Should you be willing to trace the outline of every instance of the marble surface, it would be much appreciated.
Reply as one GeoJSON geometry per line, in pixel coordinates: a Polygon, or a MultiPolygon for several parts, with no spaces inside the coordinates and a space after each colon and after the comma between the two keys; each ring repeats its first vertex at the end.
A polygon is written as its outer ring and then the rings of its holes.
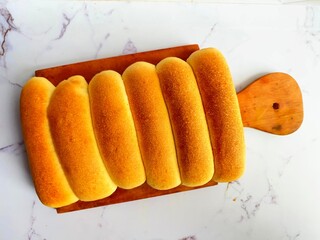
{"type": "Polygon", "coordinates": [[[42,239],[111,239],[115,240],[134,239],[162,240],[166,239],[187,240],[217,239],[230,240],[234,239],[285,240],[320,239],[320,177],[319,173],[320,125],[320,7],[314,4],[285,5],[281,4],[218,4],[199,2],[166,2],[148,3],[144,2],[66,1],[0,1],[0,193],[0,240],[19,239],[37,240],[42,239]],[[180,45],[197,43],[202,47],[217,47],[224,53],[229,63],[237,90],[241,90],[258,77],[266,73],[278,71],[289,73],[297,80],[303,95],[305,116],[303,124],[297,132],[287,136],[277,136],[251,129],[245,129],[247,149],[247,168],[244,176],[235,182],[188,192],[59,215],[54,210],[41,205],[35,193],[30,175],[19,122],[19,97],[21,88],[36,69],[86,60],[180,45]]]}

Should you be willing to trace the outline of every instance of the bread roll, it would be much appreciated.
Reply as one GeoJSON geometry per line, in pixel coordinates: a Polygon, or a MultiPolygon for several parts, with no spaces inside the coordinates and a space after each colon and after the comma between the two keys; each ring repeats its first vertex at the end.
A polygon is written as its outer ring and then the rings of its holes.
{"type": "Polygon", "coordinates": [[[88,93],[88,85],[84,78],[80,76],[75,76],[61,82],[56,88],[52,96],[48,109],[48,117],[52,136],[56,151],[58,155],[65,174],[74,192],[81,201],[91,201],[103,198],[109,196],[116,190],[116,186],[112,181],[105,167],[98,148],[93,130],[88,93]]]}
{"type": "Polygon", "coordinates": [[[227,63],[222,55],[217,49],[207,48],[195,52],[189,57],[187,61],[191,66],[195,74],[201,95],[204,107],[209,128],[214,155],[215,162],[214,163],[215,171],[213,180],[217,182],[229,182],[237,179],[243,174],[245,166],[245,147],[243,127],[241,117],[240,110],[235,89],[227,63]]]}
{"type": "Polygon", "coordinates": [[[121,75],[114,71],[104,71],[94,76],[89,85],[89,92],[93,125],[98,145],[106,166],[111,177],[117,186],[126,189],[130,189],[138,186],[144,183],[146,179],[144,168],[140,152],[135,128],[127,97],[121,75]]]}
{"type": "Polygon", "coordinates": [[[122,75],[129,101],[136,128],[140,148],[146,172],[147,179],[147,183],[152,187],[159,190],[171,189],[181,184],[172,130],[168,113],[161,90],[156,70],[154,65],[146,62],[136,62],[127,68],[122,75]]]}
{"type": "Polygon", "coordinates": [[[47,206],[55,208],[71,204],[77,201],[78,199],[72,190],[65,176],[56,153],[51,137],[47,115],[47,109],[50,99],[55,88],[46,78],[34,77],[28,81],[21,91],[20,104],[21,120],[25,146],[27,151],[30,168],[36,191],[42,203],[47,206]]]}
{"type": "Polygon", "coordinates": [[[160,84],[168,110],[173,130],[182,184],[191,187],[203,185],[212,179],[214,170],[213,163],[213,157],[208,129],[205,117],[205,115],[196,81],[191,68],[185,61],[175,57],[169,57],[158,63],[156,67],[160,82],[160,84]]]}

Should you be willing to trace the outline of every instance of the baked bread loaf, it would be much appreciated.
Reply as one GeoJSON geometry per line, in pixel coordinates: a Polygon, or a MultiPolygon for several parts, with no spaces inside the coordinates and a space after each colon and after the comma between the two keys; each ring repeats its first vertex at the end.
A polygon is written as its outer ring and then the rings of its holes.
{"type": "Polygon", "coordinates": [[[74,76],[60,83],[56,88],[52,95],[47,111],[52,139],[61,164],[68,181],[74,192],[79,199],[83,201],[92,201],[106,197],[110,195],[116,190],[116,186],[110,177],[105,167],[99,151],[93,130],[89,100],[88,89],[88,85],[85,79],[80,76],[74,76]]]}
{"type": "Polygon", "coordinates": [[[207,48],[195,52],[186,60],[191,66],[197,81],[205,111],[213,148],[213,152],[215,159],[214,163],[215,171],[213,180],[217,182],[228,182],[236,180],[243,174],[245,165],[245,145],[243,127],[240,110],[235,89],[233,83],[231,74],[227,63],[224,57],[217,49],[211,48],[207,48]]]}
{"type": "Polygon", "coordinates": [[[120,74],[110,70],[101,72],[93,77],[89,84],[89,92],[92,120],[94,131],[101,155],[112,180],[119,188],[130,189],[136,187],[144,183],[146,179],[144,168],[142,161],[135,128],[123,82],[120,74]]]}
{"type": "Polygon", "coordinates": [[[22,127],[24,138],[24,142],[28,156],[29,161],[29,165],[32,175],[36,192],[43,204],[55,208],[71,204],[79,200],[73,192],[67,180],[62,168],[53,143],[50,130],[49,123],[47,116],[47,108],[55,88],[51,83],[44,78],[36,77],[32,77],[22,89],[20,100],[20,107],[22,127]]]}
{"type": "Polygon", "coordinates": [[[31,78],[24,87],[21,94],[21,118],[24,138],[36,190],[41,201],[52,208],[68,205],[78,200],[85,201],[93,201],[110,196],[118,188],[128,189],[137,188],[145,182],[153,188],[160,190],[169,190],[181,184],[190,187],[199,187],[213,180],[217,182],[226,182],[235,180],[243,174],[245,163],[245,154],[244,135],[239,106],[228,65],[220,52],[215,49],[209,48],[194,52],[186,61],[173,57],[165,58],[156,65],[145,62],[137,62],[127,67],[122,76],[118,73],[110,70],[99,73],[87,81],[81,76],[75,76],[61,82],[55,88],[46,78],[31,78]]]}
{"type": "Polygon", "coordinates": [[[175,57],[169,57],[158,63],[156,67],[160,82],[161,87],[168,110],[174,135],[177,157],[181,176],[182,184],[188,186],[193,187],[205,184],[212,178],[214,170],[213,165],[213,157],[208,129],[197,83],[190,66],[184,61],[175,57]]]}
{"type": "Polygon", "coordinates": [[[157,73],[154,65],[146,62],[136,62],[128,67],[124,72],[122,76],[128,97],[131,110],[134,120],[143,161],[145,168],[147,179],[147,183],[154,188],[160,190],[164,190],[173,188],[181,184],[179,169],[177,162],[176,153],[173,136],[168,113],[161,90],[157,73]]]}

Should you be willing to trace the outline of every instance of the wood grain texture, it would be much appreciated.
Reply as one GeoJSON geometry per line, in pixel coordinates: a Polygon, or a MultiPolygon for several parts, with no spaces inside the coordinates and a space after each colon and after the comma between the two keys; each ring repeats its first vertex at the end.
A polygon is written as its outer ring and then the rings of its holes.
{"type": "Polygon", "coordinates": [[[286,135],[294,132],[301,126],[303,119],[303,104],[301,91],[297,83],[290,75],[284,73],[276,72],[275,73],[271,73],[261,77],[252,83],[242,91],[237,94],[240,107],[243,125],[247,127],[253,128],[270,133],[280,135],[286,135]]]}
{"type": "Polygon", "coordinates": [[[119,188],[110,196],[106,198],[97,201],[85,202],[79,201],[70,205],[63,207],[57,208],[57,213],[63,213],[80,210],[96,207],[103,206],[131,201],[160,196],[175,193],[181,192],[198,189],[200,188],[213,186],[218,184],[212,180],[206,184],[199,187],[188,187],[181,185],[175,188],[168,190],[157,190],[151,187],[146,183],[134,189],[126,190],[119,188]]]}
{"type": "Polygon", "coordinates": [[[94,75],[104,70],[113,70],[121,74],[130,65],[138,61],[145,61],[154,64],[156,64],[166,57],[175,56],[185,60],[188,58],[191,53],[199,49],[199,45],[195,44],[188,45],[168,48],[163,49],[131,54],[100,59],[71,64],[43,69],[35,71],[35,76],[48,78],[55,86],[60,82],[72,76],[76,75],[80,75],[84,77],[88,82],[92,79],[94,75]]]}

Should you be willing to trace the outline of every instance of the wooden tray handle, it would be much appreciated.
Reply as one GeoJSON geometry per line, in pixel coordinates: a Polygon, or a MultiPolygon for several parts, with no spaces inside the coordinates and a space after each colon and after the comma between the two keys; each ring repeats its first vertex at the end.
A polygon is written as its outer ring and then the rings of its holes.
{"type": "Polygon", "coordinates": [[[286,135],[294,132],[301,126],[303,119],[303,106],[302,95],[299,87],[294,78],[287,74],[279,72],[271,73],[261,77],[237,94],[240,107],[243,124],[246,127],[254,128],[266,132],[279,135],[286,135]]]}

